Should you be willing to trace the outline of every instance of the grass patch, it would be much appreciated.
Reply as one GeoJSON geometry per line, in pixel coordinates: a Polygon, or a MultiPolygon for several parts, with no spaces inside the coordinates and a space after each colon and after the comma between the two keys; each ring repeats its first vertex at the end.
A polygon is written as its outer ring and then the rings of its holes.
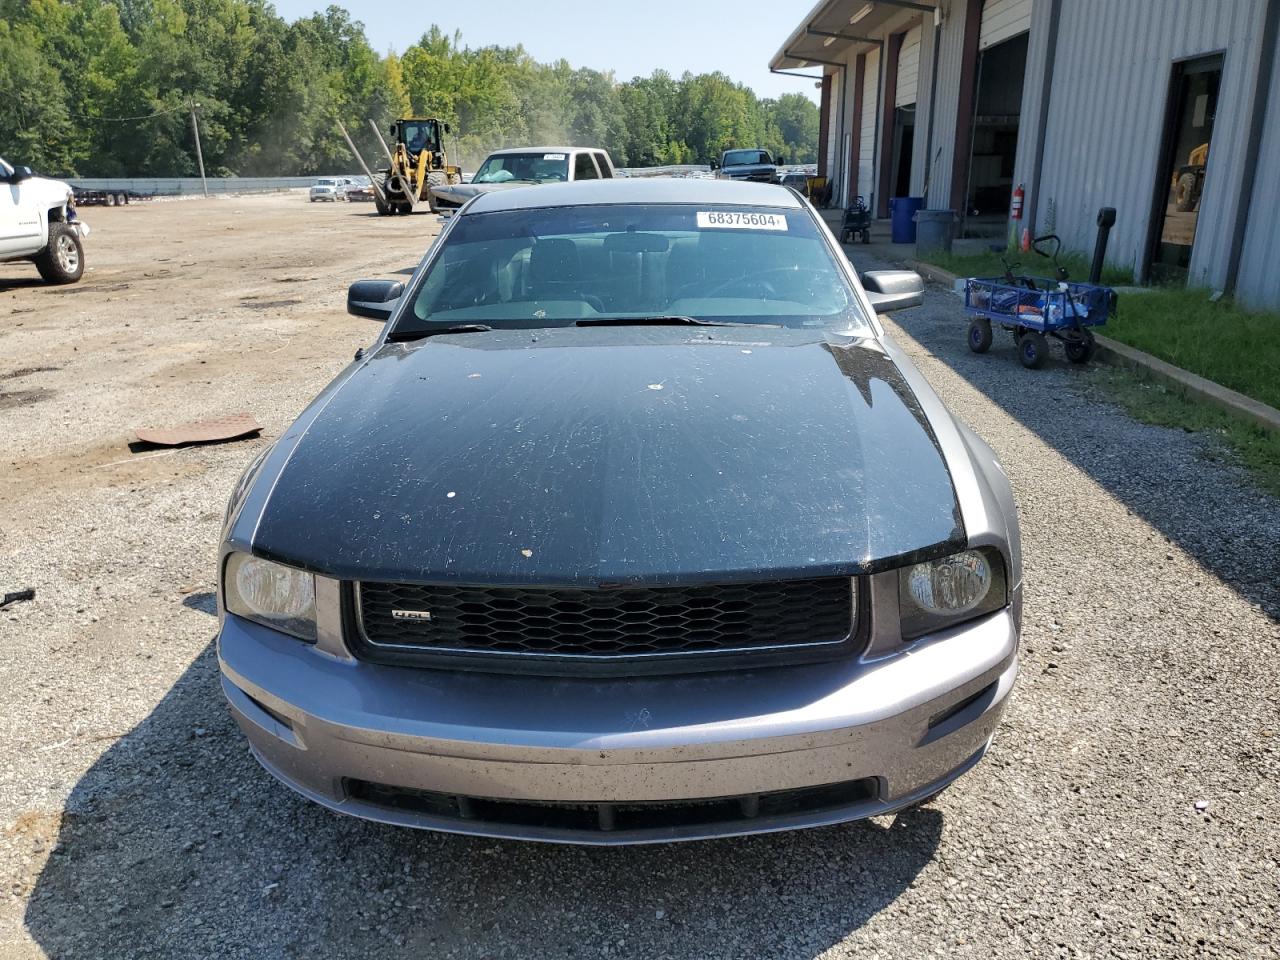
{"type": "MultiPolygon", "coordinates": [[[[960,254],[939,252],[924,254],[920,259],[962,277],[998,277],[1003,275],[1004,267],[1000,253],[988,250],[977,254],[960,254]]],[[[1021,264],[1015,269],[1017,273],[1052,278],[1054,271],[1052,260],[1031,252],[1017,250],[1003,254],[1012,262],[1021,264]]],[[[1092,260],[1081,254],[1062,253],[1058,260],[1068,271],[1071,279],[1079,281],[1087,280],[1092,260]]],[[[1132,270],[1108,265],[1103,270],[1102,283],[1111,286],[1124,286],[1133,284],[1132,270]]]]}
{"type": "Polygon", "coordinates": [[[1239,463],[1257,486],[1280,499],[1280,436],[1239,420],[1223,411],[1187,397],[1160,384],[1140,378],[1131,371],[1098,366],[1090,378],[1104,398],[1118,405],[1139,422],[1183,429],[1188,432],[1209,434],[1220,443],[1225,456],[1239,463]]]}
{"type": "Polygon", "coordinates": [[[1248,312],[1230,301],[1210,302],[1206,291],[1170,288],[1120,295],[1117,316],[1100,332],[1273,407],[1280,408],[1280,314],[1248,312]]]}

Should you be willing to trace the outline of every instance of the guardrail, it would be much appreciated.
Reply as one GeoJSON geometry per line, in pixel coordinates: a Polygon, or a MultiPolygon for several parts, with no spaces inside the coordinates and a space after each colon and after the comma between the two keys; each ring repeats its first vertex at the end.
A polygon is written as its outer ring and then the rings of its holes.
{"type": "MultiPolygon", "coordinates": [[[[84,190],[133,192],[142,195],[165,196],[200,195],[204,193],[204,182],[198,177],[177,178],[70,178],[66,181],[76,188],[84,190]]],[[[215,194],[257,193],[280,191],[310,187],[320,176],[355,177],[355,173],[299,177],[211,177],[207,179],[208,193],[215,194]]],[[[655,177],[687,175],[693,173],[707,174],[711,171],[708,165],[686,164],[639,168],[619,168],[619,172],[629,177],[655,177]]]]}
{"type": "Polygon", "coordinates": [[[667,165],[669,166],[638,168],[618,168],[620,173],[628,177],[657,177],[693,173],[710,173],[710,167],[706,165],[667,165]]]}
{"type": "MultiPolygon", "coordinates": [[[[166,196],[203,195],[204,185],[199,177],[189,178],[70,178],[66,181],[75,188],[87,190],[132,192],[143,195],[166,196]]],[[[207,181],[209,194],[226,194],[272,192],[309,187],[318,177],[234,177],[216,178],[210,177],[207,181]]]]}

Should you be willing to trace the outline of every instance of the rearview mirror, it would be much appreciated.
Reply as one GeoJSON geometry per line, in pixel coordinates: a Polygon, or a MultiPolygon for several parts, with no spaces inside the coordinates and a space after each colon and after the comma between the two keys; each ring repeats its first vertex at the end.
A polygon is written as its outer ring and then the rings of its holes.
{"type": "Polygon", "coordinates": [[[894,270],[870,271],[862,275],[862,283],[876,313],[886,313],[922,305],[924,285],[920,275],[914,271],[894,270]]]}
{"type": "Polygon", "coordinates": [[[398,301],[403,294],[404,288],[402,282],[386,280],[360,280],[350,285],[347,297],[347,312],[352,315],[384,322],[390,318],[398,301]]]}
{"type": "Polygon", "coordinates": [[[669,250],[670,244],[667,237],[660,234],[633,232],[607,234],[603,244],[606,251],[628,252],[635,253],[664,253],[669,250]]]}

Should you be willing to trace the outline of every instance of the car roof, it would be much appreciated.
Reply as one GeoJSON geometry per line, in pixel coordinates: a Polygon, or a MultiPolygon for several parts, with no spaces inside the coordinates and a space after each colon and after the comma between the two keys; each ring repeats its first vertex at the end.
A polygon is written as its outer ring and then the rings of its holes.
{"type": "Polygon", "coordinates": [[[559,153],[582,152],[605,152],[603,148],[595,147],[548,146],[531,146],[527,147],[514,147],[495,150],[490,152],[489,156],[496,155],[520,154],[554,152],[559,153]]]}
{"type": "Polygon", "coordinates": [[[793,191],[780,185],[709,179],[681,179],[661,177],[630,177],[623,179],[595,179],[567,183],[520,187],[482,194],[466,207],[466,214],[544,207],[610,204],[712,204],[768,207],[801,208],[801,201],[793,191]]]}

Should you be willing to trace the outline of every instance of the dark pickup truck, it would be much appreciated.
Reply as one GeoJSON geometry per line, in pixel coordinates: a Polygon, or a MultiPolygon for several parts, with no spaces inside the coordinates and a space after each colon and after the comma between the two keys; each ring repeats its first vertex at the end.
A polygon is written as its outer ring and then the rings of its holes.
{"type": "Polygon", "coordinates": [[[723,179],[772,183],[779,182],[776,162],[767,151],[759,149],[736,149],[723,152],[719,164],[713,164],[718,179],[723,179]]]}

